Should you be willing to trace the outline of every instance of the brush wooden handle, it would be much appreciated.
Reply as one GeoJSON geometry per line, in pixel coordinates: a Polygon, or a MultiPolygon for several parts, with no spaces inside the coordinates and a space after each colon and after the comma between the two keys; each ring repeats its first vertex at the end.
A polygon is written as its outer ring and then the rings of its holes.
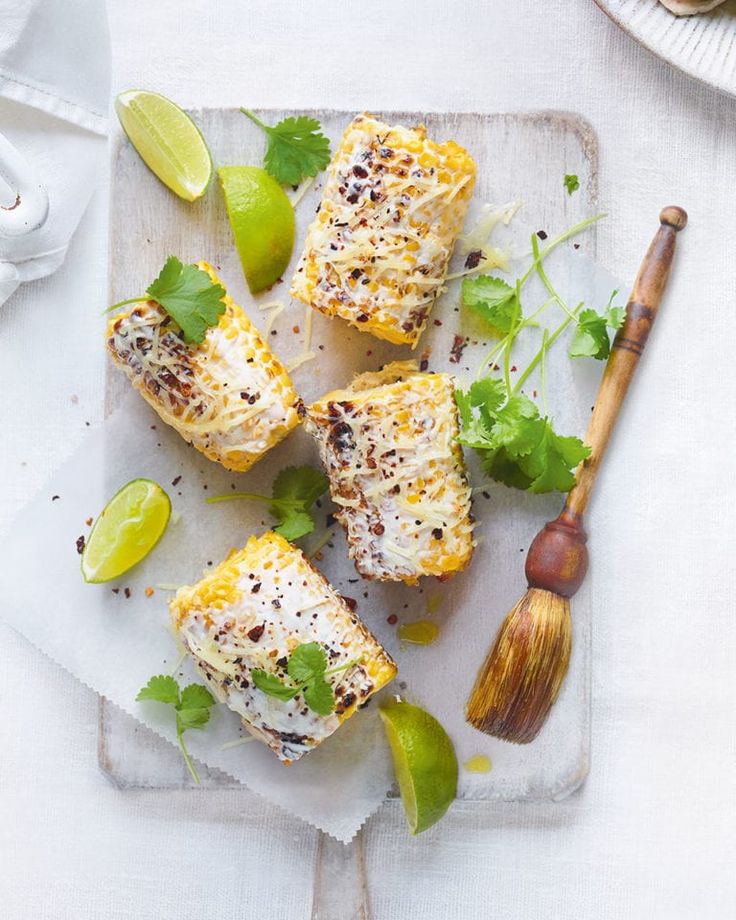
{"type": "Polygon", "coordinates": [[[616,335],[601,382],[585,441],[591,448],[591,455],[578,466],[575,484],[568,495],[565,508],[568,513],[574,516],[582,515],[587,505],[604,454],[617,418],[655,319],[669,277],[675,250],[676,234],[686,226],[687,214],[681,207],[671,206],[663,209],[660,215],[660,226],[642,262],[628,302],[624,323],[616,335]]]}
{"type": "Polygon", "coordinates": [[[529,586],[544,589],[568,598],[576,592],[584,579],[588,567],[587,538],[582,521],[600,465],[622,405],[657,313],[673,262],[676,234],[687,225],[687,214],[681,207],[671,206],[663,209],[660,215],[660,226],[643,260],[628,302],[624,323],[616,335],[601,382],[585,441],[591,448],[590,456],[581,463],[576,472],[576,481],[558,518],[546,525],[535,538],[528,553],[525,570],[529,586]]]}

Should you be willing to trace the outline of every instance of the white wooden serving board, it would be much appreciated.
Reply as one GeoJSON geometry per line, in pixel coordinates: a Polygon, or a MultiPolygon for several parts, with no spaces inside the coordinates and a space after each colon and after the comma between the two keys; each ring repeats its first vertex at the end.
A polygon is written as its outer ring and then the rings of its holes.
{"type": "MultiPolygon", "coordinates": [[[[597,211],[597,139],[588,124],[573,114],[554,112],[527,114],[464,114],[379,112],[388,122],[425,123],[432,138],[453,138],[470,150],[479,165],[475,201],[498,204],[519,198],[525,202],[523,222],[535,228],[561,230],[597,211]],[[560,193],[564,174],[578,174],[581,188],[573,197],[560,193]]],[[[175,253],[185,261],[206,258],[217,267],[231,294],[262,328],[265,318],[252,306],[232,242],[221,194],[215,180],[203,199],[193,204],[182,203],[156,182],[122,134],[113,143],[110,248],[110,303],[125,298],[155,276],[168,253],[175,253]]],[[[463,792],[465,800],[517,799],[522,800],[560,799],[578,787],[588,773],[590,710],[590,589],[588,584],[576,598],[574,613],[574,653],[568,680],[557,708],[554,743],[546,748],[544,768],[537,766],[534,744],[525,749],[499,743],[494,769],[463,792]],[[512,772],[523,775],[520,782],[507,781],[512,772]]],[[[177,750],[130,717],[102,699],[99,716],[99,765],[120,788],[181,788],[192,784],[177,750]]],[[[216,164],[260,163],[264,142],[256,129],[235,109],[209,109],[192,113],[208,141],[216,164]]],[[[518,495],[500,487],[494,492],[498,515],[526,514],[529,537],[559,509],[560,496],[535,497],[518,511],[514,503],[518,495]]],[[[487,617],[488,645],[514,597],[489,599],[488,610],[464,610],[462,615],[487,617]]],[[[321,178],[297,208],[298,228],[295,258],[320,195],[321,178]]],[[[353,116],[353,112],[317,111],[308,113],[319,119],[333,143],[353,116]]],[[[396,357],[408,357],[402,350],[363,335],[373,368],[396,357]]],[[[202,766],[200,772],[204,788],[238,785],[233,779],[202,766]]],[[[120,374],[112,371],[108,379],[107,404],[112,409],[127,385],[120,374]]],[[[459,589],[458,609],[469,579],[483,577],[481,569],[471,567],[459,589]]],[[[287,280],[264,297],[288,301],[287,280]]],[[[292,112],[266,111],[258,114],[272,124],[292,112]]],[[[595,227],[585,237],[585,252],[595,257],[595,227]]],[[[290,307],[287,324],[303,322],[302,308],[290,307]]],[[[342,323],[333,336],[357,334],[342,323]]],[[[521,582],[523,555],[516,549],[521,582]]]]}

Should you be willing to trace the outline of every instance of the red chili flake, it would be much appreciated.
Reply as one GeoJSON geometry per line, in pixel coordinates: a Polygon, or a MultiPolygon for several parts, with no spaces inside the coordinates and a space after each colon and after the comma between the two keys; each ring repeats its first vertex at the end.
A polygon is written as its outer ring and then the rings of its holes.
{"type": "Polygon", "coordinates": [[[116,595],[119,594],[120,590],[119,588],[112,588],[112,593],[116,595]]]}
{"type": "Polygon", "coordinates": [[[512,365],[510,368],[510,372],[515,372],[517,371],[517,367],[516,365],[512,365]]]}
{"type": "Polygon", "coordinates": [[[453,344],[450,353],[449,359],[450,363],[454,363],[458,364],[460,361],[464,350],[467,344],[467,339],[457,334],[454,337],[453,344]]]}
{"type": "Polygon", "coordinates": [[[265,624],[259,624],[249,630],[247,634],[249,639],[254,642],[258,642],[263,634],[265,628],[265,624]]]}
{"type": "Polygon", "coordinates": [[[300,331],[300,327],[297,325],[296,325],[292,327],[292,330],[294,334],[298,334],[300,331]]]}
{"type": "Polygon", "coordinates": [[[357,609],[357,601],[351,597],[343,596],[343,599],[347,607],[353,612],[357,609]]]}
{"type": "Polygon", "coordinates": [[[145,588],[144,593],[146,597],[150,597],[153,596],[154,592],[154,588],[149,586],[145,588]]]}
{"type": "Polygon", "coordinates": [[[387,623],[391,625],[395,625],[398,621],[398,618],[396,614],[392,614],[387,617],[387,623]]]}
{"type": "Polygon", "coordinates": [[[419,369],[423,372],[427,370],[429,365],[429,358],[431,353],[431,349],[427,348],[421,353],[420,360],[419,369]]]}
{"type": "Polygon", "coordinates": [[[442,321],[438,319],[434,319],[434,325],[440,327],[438,326],[442,326],[442,321]]]}
{"type": "Polygon", "coordinates": [[[131,590],[129,587],[125,587],[124,590],[124,595],[127,600],[131,597],[131,590]]]}
{"type": "Polygon", "coordinates": [[[468,253],[465,263],[465,269],[472,269],[476,268],[479,264],[483,255],[482,251],[478,249],[479,250],[474,250],[468,253]]]}
{"type": "Polygon", "coordinates": [[[85,545],[85,538],[83,534],[77,538],[76,543],[77,552],[81,555],[84,551],[85,545]]]}
{"type": "Polygon", "coordinates": [[[171,485],[173,486],[177,486],[181,480],[183,476],[179,475],[172,480],[171,485]]]}

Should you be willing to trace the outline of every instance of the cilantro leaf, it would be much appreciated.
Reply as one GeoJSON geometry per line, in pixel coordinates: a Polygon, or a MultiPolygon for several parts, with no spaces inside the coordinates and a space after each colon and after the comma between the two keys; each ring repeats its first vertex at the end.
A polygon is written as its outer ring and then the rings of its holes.
{"type": "Polygon", "coordinates": [[[504,402],[506,398],[506,393],[505,386],[502,380],[486,377],[473,382],[469,390],[469,396],[471,405],[475,407],[480,407],[484,409],[489,413],[494,413],[504,402]]]}
{"type": "Polygon", "coordinates": [[[146,700],[152,700],[176,706],[180,703],[180,692],[178,683],[172,676],[164,675],[152,676],[146,686],[140,690],[136,698],[137,701],[146,700]]]}
{"type": "Polygon", "coordinates": [[[322,133],[320,122],[307,116],[287,117],[274,126],[266,125],[251,112],[242,107],[240,111],[265,131],[268,137],[268,145],[264,160],[265,169],[280,183],[295,186],[299,184],[304,177],[314,176],[328,165],[330,160],[330,147],[328,138],[322,133]]]}
{"type": "MultiPolygon", "coordinates": [[[[609,328],[616,331],[623,325],[626,313],[626,307],[615,306],[610,302],[604,312],[604,317],[609,328]]],[[[617,291],[614,291],[611,297],[611,301],[616,294],[617,291]]]]}
{"type": "Polygon", "coordinates": [[[184,265],[176,256],[169,256],[158,277],[147,289],[147,294],[154,300],[161,305],[180,327],[187,343],[202,343],[208,328],[218,324],[219,316],[226,310],[222,298],[227,294],[221,284],[213,283],[208,273],[192,265],[184,265]]]}
{"type": "Polygon", "coordinates": [[[263,692],[267,694],[283,701],[287,701],[292,699],[296,696],[300,689],[299,687],[292,687],[283,683],[277,675],[266,671],[262,669],[253,669],[251,672],[251,677],[255,686],[263,692]]]}
{"type": "Polygon", "coordinates": [[[245,499],[268,502],[270,512],[280,522],[273,528],[287,540],[294,541],[314,530],[315,523],[311,511],[312,504],[328,489],[328,481],[322,472],[313,466],[306,465],[299,467],[286,467],[278,474],[272,485],[272,496],[267,496],[246,492],[233,492],[208,498],[207,503],[215,503],[232,500],[245,499]]]}
{"type": "Polygon", "coordinates": [[[483,456],[483,467],[491,478],[509,487],[524,491],[528,489],[533,480],[522,471],[517,460],[510,457],[504,448],[500,448],[495,451],[487,453],[483,456]]]}
{"type": "Polygon", "coordinates": [[[177,711],[177,731],[180,733],[188,729],[201,729],[208,722],[210,714],[208,708],[190,708],[177,711]]]}
{"type": "Polygon", "coordinates": [[[323,675],[327,666],[327,658],[324,650],[317,642],[309,642],[295,648],[288,662],[287,671],[290,677],[298,683],[311,681],[323,675]]]}
{"type": "Polygon", "coordinates": [[[318,714],[325,716],[330,714],[335,709],[335,698],[333,689],[325,679],[329,675],[349,669],[359,663],[361,659],[352,660],[340,665],[327,669],[327,656],[325,651],[316,641],[296,646],[287,663],[287,674],[296,683],[288,685],[275,674],[259,669],[254,669],[251,674],[254,684],[263,692],[283,701],[289,701],[301,692],[308,707],[318,714]]]}
{"type": "Polygon", "coordinates": [[[610,342],[608,329],[616,331],[623,323],[625,316],[625,307],[613,306],[612,301],[618,291],[614,291],[607,306],[601,315],[593,309],[585,309],[578,315],[575,331],[568,352],[571,357],[592,357],[598,360],[605,360],[610,352],[610,342]]]}
{"type": "Polygon", "coordinates": [[[563,181],[563,184],[570,196],[579,189],[580,185],[578,176],[574,174],[566,174],[563,181]]]}
{"type": "Polygon", "coordinates": [[[486,275],[482,275],[475,277],[465,277],[462,282],[461,297],[462,305],[476,314],[500,333],[505,334],[510,332],[520,313],[520,306],[516,290],[499,277],[486,275]]]}
{"type": "Polygon", "coordinates": [[[574,334],[568,352],[571,357],[592,357],[599,360],[605,360],[608,356],[611,349],[605,317],[598,315],[594,309],[586,309],[579,314],[574,334]]]}
{"type": "Polygon", "coordinates": [[[590,455],[590,448],[577,437],[565,437],[555,434],[549,419],[543,419],[544,429],[540,441],[527,456],[520,458],[519,465],[523,472],[532,479],[527,491],[535,493],[544,493],[554,491],[568,492],[575,483],[574,470],[581,461],[590,455]]]}
{"type": "Polygon", "coordinates": [[[511,396],[503,407],[495,413],[494,418],[493,439],[496,446],[503,447],[510,457],[516,459],[531,452],[542,436],[542,427],[538,409],[534,403],[524,395],[511,396]]]}
{"type": "Polygon", "coordinates": [[[194,683],[185,687],[181,692],[181,709],[207,708],[213,706],[216,702],[210,691],[203,685],[194,683]]]}
{"type": "Polygon", "coordinates": [[[315,467],[307,465],[300,467],[287,467],[281,470],[274,481],[272,488],[274,502],[285,501],[297,501],[305,505],[309,506],[327,490],[328,482],[324,474],[315,467]]]}
{"type": "Polygon", "coordinates": [[[304,511],[290,510],[283,517],[282,522],[274,527],[274,531],[278,533],[288,541],[293,542],[310,533],[314,530],[314,520],[309,513],[304,511]]]}
{"type": "Polygon", "coordinates": [[[304,697],[308,707],[319,715],[326,716],[333,712],[335,707],[335,697],[333,689],[322,677],[316,679],[307,686],[304,691],[304,697]]]}
{"type": "Polygon", "coordinates": [[[202,729],[210,719],[210,708],[216,704],[216,700],[205,686],[198,684],[190,684],[181,691],[177,681],[172,676],[159,675],[151,678],[146,686],[139,691],[136,700],[152,700],[173,706],[176,714],[176,728],[178,741],[186,764],[195,783],[200,784],[199,776],[186,747],[183,737],[184,732],[189,729],[202,729]]]}

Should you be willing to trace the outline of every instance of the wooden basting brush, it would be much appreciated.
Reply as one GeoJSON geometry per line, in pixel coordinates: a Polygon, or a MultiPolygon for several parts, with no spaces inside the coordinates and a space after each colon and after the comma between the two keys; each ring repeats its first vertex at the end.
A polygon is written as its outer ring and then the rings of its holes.
{"type": "Polygon", "coordinates": [[[515,743],[529,743],[537,736],[554,704],[568,670],[572,641],[572,628],[569,600],[581,586],[588,567],[587,536],[581,521],[605,450],[657,312],[673,261],[676,235],[688,223],[685,210],[673,206],[662,209],[659,228],[640,267],[627,307],[624,323],[615,338],[599,388],[586,439],[592,453],[578,467],[575,483],[558,518],[546,524],[533,541],[528,552],[525,569],[528,586],[526,594],[508,614],[477,677],[466,708],[467,721],[481,731],[515,743]]]}

